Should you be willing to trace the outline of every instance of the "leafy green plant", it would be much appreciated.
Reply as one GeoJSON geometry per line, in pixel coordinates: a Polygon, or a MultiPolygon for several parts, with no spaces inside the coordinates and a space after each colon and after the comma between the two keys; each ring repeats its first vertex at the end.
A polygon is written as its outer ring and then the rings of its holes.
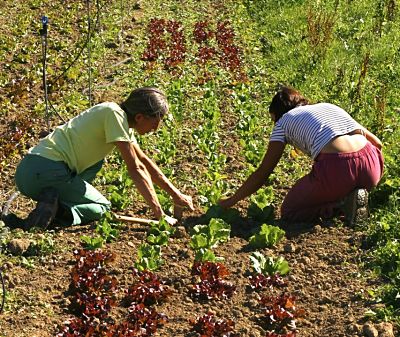
{"type": "Polygon", "coordinates": [[[105,240],[100,236],[94,236],[92,237],[84,235],[80,237],[80,239],[84,248],[90,250],[94,250],[100,248],[102,248],[105,242],[105,240]]]}
{"type": "Polygon", "coordinates": [[[205,215],[205,221],[209,221],[213,218],[217,218],[221,219],[230,224],[234,223],[238,219],[240,218],[240,213],[237,209],[233,208],[225,209],[218,205],[214,205],[210,207],[209,207],[205,215]]]}
{"type": "MultiPolygon", "coordinates": [[[[106,172],[101,171],[101,177],[104,182],[108,184],[107,189],[108,198],[113,206],[114,207],[119,210],[125,209],[131,204],[131,199],[128,195],[129,191],[133,185],[133,181],[129,176],[129,174],[125,166],[122,166],[121,170],[118,171],[106,172]]],[[[116,162],[120,162],[120,158],[116,158],[116,162]]]]}
{"type": "Polygon", "coordinates": [[[149,234],[152,235],[158,235],[161,233],[165,233],[169,236],[173,235],[174,234],[176,230],[175,227],[171,226],[165,219],[166,218],[161,218],[158,223],[152,223],[149,230],[149,234]]]}
{"type": "Polygon", "coordinates": [[[251,201],[247,211],[248,217],[261,222],[266,222],[274,219],[274,206],[272,205],[273,193],[272,189],[271,188],[264,190],[260,190],[254,195],[250,199],[251,201]]]}
{"type": "Polygon", "coordinates": [[[193,227],[191,237],[190,246],[194,249],[195,253],[195,261],[207,261],[214,262],[223,260],[224,258],[216,257],[212,249],[216,247],[220,242],[225,242],[229,240],[230,236],[230,225],[225,222],[224,220],[216,218],[212,218],[207,225],[197,225],[193,227]]]}
{"type": "Polygon", "coordinates": [[[163,261],[161,258],[161,247],[157,245],[152,245],[144,243],[139,246],[138,251],[138,255],[137,259],[135,263],[135,267],[140,271],[149,270],[156,270],[162,265],[163,261]]]}
{"type": "Polygon", "coordinates": [[[203,205],[210,206],[217,204],[220,199],[225,191],[226,191],[227,185],[224,179],[227,177],[216,172],[210,171],[206,173],[207,180],[212,181],[211,185],[209,184],[203,184],[198,187],[199,194],[200,196],[200,200],[203,205]]]}
{"type": "Polygon", "coordinates": [[[214,252],[210,249],[206,248],[201,248],[196,250],[195,251],[195,261],[204,262],[208,261],[209,262],[220,262],[224,260],[224,258],[216,256],[214,252]]]}
{"type": "Polygon", "coordinates": [[[152,245],[164,246],[168,244],[169,239],[169,235],[164,232],[161,233],[157,235],[151,234],[147,236],[147,242],[152,245]]]}
{"type": "Polygon", "coordinates": [[[260,232],[250,237],[249,241],[249,245],[254,248],[260,248],[271,247],[277,244],[285,235],[285,231],[276,226],[269,225],[264,223],[261,227],[260,232]]]}
{"type": "Polygon", "coordinates": [[[53,252],[55,248],[55,243],[52,236],[50,235],[41,235],[38,239],[34,240],[32,240],[26,253],[27,255],[34,256],[40,256],[47,255],[53,252]]]}
{"type": "Polygon", "coordinates": [[[174,233],[176,229],[170,225],[169,224],[163,217],[158,223],[152,223],[147,237],[147,242],[152,245],[158,245],[160,246],[167,245],[170,237],[174,233]]]}
{"type": "Polygon", "coordinates": [[[161,206],[163,210],[170,212],[174,211],[173,210],[173,202],[167,193],[156,186],[156,190],[157,196],[159,200],[161,206]]]}
{"type": "Polygon", "coordinates": [[[101,219],[98,222],[95,230],[99,235],[94,236],[90,236],[84,235],[80,237],[84,248],[91,250],[94,250],[98,248],[102,248],[104,244],[116,240],[119,234],[119,230],[114,227],[118,226],[113,222],[113,218],[111,213],[105,213],[101,219]]]}
{"type": "Polygon", "coordinates": [[[262,253],[258,252],[253,252],[250,258],[251,262],[252,260],[253,265],[252,265],[255,271],[260,274],[272,276],[278,273],[281,275],[286,275],[290,270],[289,266],[287,261],[282,257],[275,258],[270,256],[266,258],[262,253]]]}
{"type": "Polygon", "coordinates": [[[221,219],[212,218],[208,225],[197,225],[193,227],[191,236],[191,240],[190,244],[193,249],[197,250],[201,248],[214,248],[221,242],[225,242],[229,240],[230,236],[230,225],[221,219]]]}
{"type": "Polygon", "coordinates": [[[113,222],[111,213],[106,213],[98,223],[96,227],[96,232],[103,238],[105,242],[110,242],[116,240],[119,234],[119,230],[115,227],[118,226],[113,222]]]}
{"type": "Polygon", "coordinates": [[[126,197],[123,190],[120,189],[116,186],[110,186],[106,189],[109,194],[108,198],[113,206],[117,209],[120,210],[126,209],[129,205],[130,203],[130,199],[126,197]]]}

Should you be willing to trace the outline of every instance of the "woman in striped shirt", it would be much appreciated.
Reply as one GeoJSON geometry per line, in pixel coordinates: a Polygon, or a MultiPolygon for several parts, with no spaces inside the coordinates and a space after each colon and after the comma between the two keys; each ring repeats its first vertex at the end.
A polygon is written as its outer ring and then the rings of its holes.
{"type": "Polygon", "coordinates": [[[311,157],[314,161],[311,172],[297,181],[287,194],[281,207],[281,218],[290,222],[313,221],[322,218],[326,219],[333,216],[336,208],[344,208],[347,224],[352,225],[358,221],[357,217],[367,216],[367,191],[378,184],[383,172],[383,157],[381,152],[382,144],[377,137],[353,119],[346,111],[335,105],[327,103],[312,104],[297,91],[291,88],[283,87],[274,95],[269,108],[269,112],[275,125],[271,135],[267,151],[260,165],[255,172],[251,174],[238,190],[230,197],[219,201],[222,207],[228,208],[255,192],[263,186],[279,161],[282,155],[286,144],[291,144],[311,157]]]}

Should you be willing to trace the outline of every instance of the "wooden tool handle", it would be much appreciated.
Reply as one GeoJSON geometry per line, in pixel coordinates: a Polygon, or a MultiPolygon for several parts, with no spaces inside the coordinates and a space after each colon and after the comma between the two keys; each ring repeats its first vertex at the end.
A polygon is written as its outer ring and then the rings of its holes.
{"type": "Polygon", "coordinates": [[[158,224],[159,222],[160,221],[154,220],[146,219],[122,215],[114,214],[114,217],[118,220],[135,223],[144,224],[149,224],[153,223],[158,224]]]}

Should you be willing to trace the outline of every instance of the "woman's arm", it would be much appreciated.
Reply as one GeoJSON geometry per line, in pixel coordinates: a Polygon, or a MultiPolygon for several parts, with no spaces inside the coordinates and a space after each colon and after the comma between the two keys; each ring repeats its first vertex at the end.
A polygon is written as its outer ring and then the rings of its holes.
{"type": "Polygon", "coordinates": [[[115,142],[116,147],[118,148],[124,161],[127,165],[128,171],[137,188],[148,204],[151,208],[154,214],[157,219],[161,218],[164,214],[158,199],[149,173],[137,154],[136,150],[133,144],[128,142],[115,142]]]}
{"type": "Polygon", "coordinates": [[[241,200],[245,199],[247,197],[255,192],[264,185],[267,180],[269,176],[273,171],[280,159],[283,153],[285,147],[285,143],[279,142],[270,142],[266,153],[260,165],[247,179],[242,185],[234,194],[234,195],[226,199],[221,200],[219,203],[222,207],[227,208],[231,207],[241,200]]]}
{"type": "Polygon", "coordinates": [[[137,144],[133,144],[136,153],[140,160],[145,166],[150,175],[153,182],[165,191],[171,196],[174,201],[174,204],[177,206],[187,207],[192,210],[194,209],[192,200],[191,196],[186,195],[180,192],[163,173],[160,169],[140,148],[137,144]]]}

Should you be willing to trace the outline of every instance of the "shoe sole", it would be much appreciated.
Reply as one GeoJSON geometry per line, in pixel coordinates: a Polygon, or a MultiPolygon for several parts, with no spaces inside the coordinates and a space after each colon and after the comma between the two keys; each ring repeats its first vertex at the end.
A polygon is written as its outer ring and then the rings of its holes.
{"type": "Polygon", "coordinates": [[[351,227],[353,227],[358,224],[360,224],[364,222],[368,219],[369,215],[368,208],[368,192],[364,189],[356,189],[349,195],[350,203],[346,211],[346,224],[351,227]]]}

